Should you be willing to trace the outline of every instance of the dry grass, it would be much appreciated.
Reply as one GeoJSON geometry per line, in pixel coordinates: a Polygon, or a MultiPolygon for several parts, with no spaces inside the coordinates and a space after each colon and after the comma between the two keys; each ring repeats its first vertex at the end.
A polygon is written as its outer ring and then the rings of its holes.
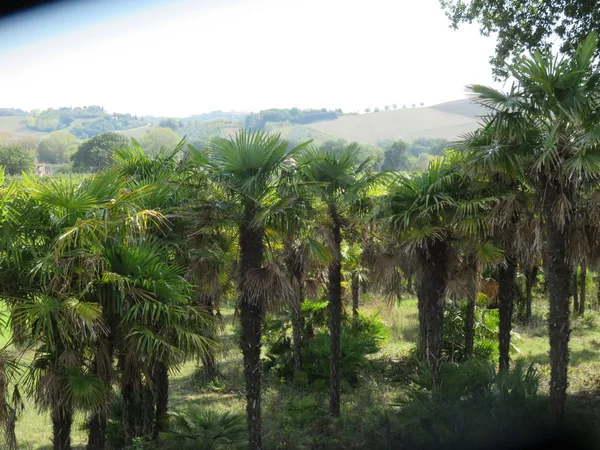
{"type": "Polygon", "coordinates": [[[477,120],[463,115],[450,113],[433,108],[410,108],[377,113],[343,116],[335,120],[319,122],[307,125],[306,127],[322,133],[351,141],[374,144],[381,140],[390,139],[398,139],[411,140],[418,137],[437,138],[452,140],[469,131],[474,131],[477,127],[477,120]]]}

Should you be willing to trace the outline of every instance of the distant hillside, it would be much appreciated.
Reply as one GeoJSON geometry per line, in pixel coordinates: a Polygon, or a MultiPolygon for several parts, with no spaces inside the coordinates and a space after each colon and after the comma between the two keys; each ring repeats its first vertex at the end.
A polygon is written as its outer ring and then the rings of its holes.
{"type": "Polygon", "coordinates": [[[0,133],[9,133],[16,137],[30,136],[34,136],[38,137],[43,135],[47,133],[32,130],[27,127],[27,116],[18,115],[20,116],[0,116],[0,133]]]}
{"type": "Polygon", "coordinates": [[[486,108],[474,102],[469,99],[461,99],[431,106],[430,108],[436,109],[444,112],[461,115],[469,117],[476,119],[486,114],[487,111],[486,108]]]}
{"type": "Polygon", "coordinates": [[[478,121],[477,117],[483,114],[484,109],[468,100],[464,99],[432,106],[419,108],[408,108],[392,111],[355,115],[346,115],[334,120],[319,122],[305,125],[306,128],[337,138],[342,138],[346,140],[374,144],[381,140],[396,139],[411,140],[420,137],[452,140],[457,139],[461,134],[476,130],[478,121]]]}
{"type": "MultiPolygon", "coordinates": [[[[484,114],[485,110],[468,99],[462,99],[422,108],[405,108],[397,110],[367,114],[345,114],[335,119],[342,111],[314,110],[266,110],[259,114],[245,115],[241,113],[216,111],[176,120],[178,126],[173,129],[181,136],[186,136],[191,140],[207,140],[210,136],[231,134],[236,129],[244,126],[245,117],[263,120],[266,131],[280,132],[284,138],[293,141],[312,139],[318,144],[328,140],[342,139],[373,145],[383,140],[397,139],[412,140],[421,137],[425,138],[454,140],[461,135],[477,128],[478,117],[484,114]],[[294,123],[295,113],[332,115],[331,119],[307,124],[305,118],[301,118],[303,123],[294,123]]],[[[58,128],[71,133],[81,139],[112,129],[126,136],[138,138],[154,127],[160,126],[161,118],[148,116],[139,118],[128,114],[107,114],[100,106],[79,108],[63,108],[47,111],[58,116],[53,118],[57,123],[60,118],[57,113],[74,115],[68,124],[58,128]],[[97,116],[85,117],[83,113],[97,107],[97,116]]],[[[0,115],[0,133],[8,133],[16,138],[28,136],[39,138],[49,134],[50,129],[44,131],[32,129],[32,123],[39,122],[46,112],[34,116],[24,111],[10,108],[0,108],[0,112],[13,115],[0,115]]]]}

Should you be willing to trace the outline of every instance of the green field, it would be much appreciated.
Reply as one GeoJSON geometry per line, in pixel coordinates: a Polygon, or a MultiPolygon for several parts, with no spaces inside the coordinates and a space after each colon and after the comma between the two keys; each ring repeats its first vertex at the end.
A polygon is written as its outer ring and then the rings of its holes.
{"type": "MultiPolygon", "coordinates": [[[[346,388],[342,394],[342,417],[338,420],[331,419],[327,413],[328,395],[326,390],[316,392],[305,386],[286,383],[269,374],[265,375],[264,408],[265,449],[287,448],[296,449],[329,448],[362,448],[378,436],[382,420],[389,420],[388,426],[393,430],[395,410],[392,405],[407,386],[409,371],[405,362],[409,351],[415,344],[418,333],[418,321],[415,298],[407,298],[399,304],[392,305],[379,299],[368,299],[362,310],[369,314],[377,313],[387,326],[387,338],[379,353],[372,357],[372,365],[362,374],[359,388],[346,388]]],[[[222,310],[225,322],[219,366],[221,377],[209,383],[201,380],[196,362],[189,362],[171,376],[170,406],[175,410],[194,404],[222,412],[226,411],[244,413],[245,401],[242,358],[235,338],[233,309],[227,306],[222,310]]],[[[569,389],[571,414],[598,415],[598,406],[593,401],[600,391],[600,327],[597,312],[591,311],[585,318],[574,321],[571,343],[570,385],[569,389]]],[[[542,375],[542,390],[547,391],[549,378],[548,343],[544,318],[546,303],[539,298],[534,305],[534,324],[530,327],[517,326],[513,342],[520,352],[512,355],[513,360],[520,357],[537,364],[542,375]]],[[[50,449],[51,422],[48,414],[39,413],[28,399],[26,409],[17,423],[17,435],[21,449],[50,449]]],[[[85,449],[84,415],[78,414],[73,429],[73,444],[76,449],[85,449]]]]}

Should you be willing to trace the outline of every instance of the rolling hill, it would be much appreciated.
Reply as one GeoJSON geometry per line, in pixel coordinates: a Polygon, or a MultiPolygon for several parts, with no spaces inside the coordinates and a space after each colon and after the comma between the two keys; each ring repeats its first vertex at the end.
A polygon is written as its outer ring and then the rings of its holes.
{"type": "Polygon", "coordinates": [[[306,128],[335,138],[342,138],[348,141],[354,141],[363,143],[374,144],[381,140],[394,139],[412,140],[419,137],[432,138],[440,138],[452,140],[467,132],[474,131],[477,127],[478,117],[484,114],[484,108],[473,103],[468,98],[440,104],[429,107],[411,108],[367,114],[353,115],[346,115],[334,120],[314,123],[303,126],[306,128]]]}
{"type": "MultiPolygon", "coordinates": [[[[477,129],[478,117],[484,114],[485,110],[468,99],[462,99],[428,107],[403,109],[367,114],[348,114],[333,120],[317,122],[308,124],[268,123],[267,130],[281,133],[284,138],[294,141],[312,139],[318,144],[328,140],[341,138],[350,142],[355,141],[360,143],[376,145],[381,140],[397,139],[412,140],[419,137],[430,138],[457,139],[461,134],[477,129]]],[[[26,125],[27,116],[0,116],[0,133],[9,133],[16,138],[27,136],[42,137],[47,134],[29,129],[26,125]]],[[[126,136],[138,138],[158,124],[155,124],[117,131],[126,136]]],[[[70,132],[72,128],[96,119],[77,119],[65,130],[70,132]]],[[[200,120],[217,113],[212,113],[194,117],[200,120]]],[[[181,134],[190,134],[185,130],[181,130],[181,134]]],[[[225,136],[234,130],[226,130],[225,136]]],[[[188,119],[182,119],[187,124],[188,119]]],[[[212,123],[209,119],[206,124],[212,123]]]]}

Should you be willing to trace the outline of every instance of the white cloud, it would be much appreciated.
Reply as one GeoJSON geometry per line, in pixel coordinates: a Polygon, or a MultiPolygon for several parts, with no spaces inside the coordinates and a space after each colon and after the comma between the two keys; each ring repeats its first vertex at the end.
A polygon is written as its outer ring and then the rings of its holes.
{"type": "Polygon", "coordinates": [[[218,5],[202,5],[190,0],[182,0],[75,31],[67,32],[0,55],[0,95],[2,105],[28,109],[59,106],[99,104],[111,111],[180,116],[213,110],[256,110],[272,107],[340,107],[350,111],[388,104],[435,103],[463,97],[467,83],[492,83],[488,57],[493,53],[494,39],[479,36],[476,26],[466,27],[457,32],[451,30],[437,0],[302,0],[246,0],[218,5]]]}

